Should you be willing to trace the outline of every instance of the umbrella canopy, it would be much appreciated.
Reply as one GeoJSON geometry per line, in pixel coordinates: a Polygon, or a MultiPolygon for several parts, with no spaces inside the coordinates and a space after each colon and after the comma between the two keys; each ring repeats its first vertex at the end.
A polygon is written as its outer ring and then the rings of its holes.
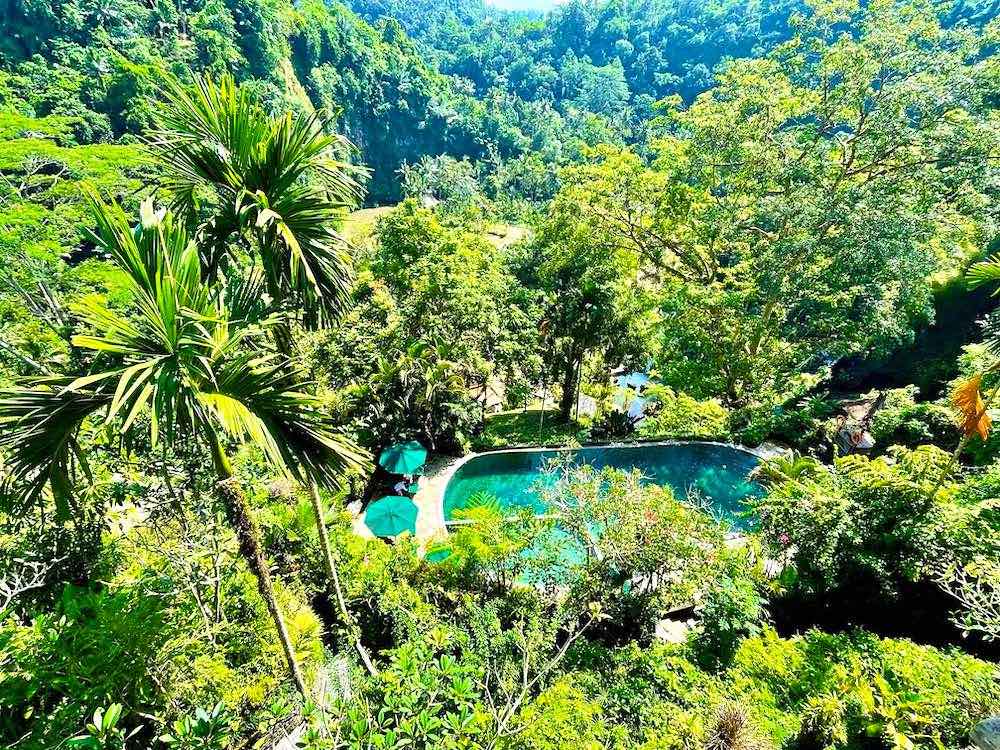
{"type": "Polygon", "coordinates": [[[418,508],[410,498],[399,496],[386,496],[370,504],[365,514],[365,523],[375,536],[382,537],[392,537],[407,531],[414,534],[418,508]]]}
{"type": "Polygon", "coordinates": [[[449,558],[452,554],[452,549],[447,546],[436,546],[429,549],[425,555],[425,560],[429,562],[436,563],[441,562],[449,558]]]}
{"type": "Polygon", "coordinates": [[[410,441],[405,443],[395,444],[384,450],[379,457],[379,464],[387,471],[394,474],[413,474],[425,463],[427,456],[427,451],[418,441],[410,441]]]}

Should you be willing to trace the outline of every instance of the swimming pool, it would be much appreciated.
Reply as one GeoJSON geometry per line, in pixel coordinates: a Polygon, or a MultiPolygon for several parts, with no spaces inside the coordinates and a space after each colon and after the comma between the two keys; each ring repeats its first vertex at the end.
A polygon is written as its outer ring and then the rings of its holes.
{"type": "Polygon", "coordinates": [[[671,486],[679,499],[684,499],[692,489],[709,501],[714,514],[738,531],[747,529],[751,523],[744,513],[746,499],[761,494],[762,488],[748,477],[761,460],[754,454],[731,446],[709,443],[671,443],[589,447],[570,450],[505,451],[474,456],[456,469],[446,487],[443,500],[445,520],[451,520],[455,510],[463,508],[470,497],[482,491],[495,496],[504,507],[530,507],[540,514],[546,510],[534,487],[545,481],[554,481],[554,475],[545,475],[544,468],[551,459],[570,453],[575,464],[591,464],[596,468],[612,467],[625,470],[638,469],[649,483],[671,486]]]}

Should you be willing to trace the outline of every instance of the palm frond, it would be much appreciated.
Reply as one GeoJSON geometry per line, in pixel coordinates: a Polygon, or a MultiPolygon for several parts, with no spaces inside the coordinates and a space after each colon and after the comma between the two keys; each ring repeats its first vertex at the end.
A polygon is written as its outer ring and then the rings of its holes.
{"type": "Polygon", "coordinates": [[[0,391],[0,451],[4,451],[7,474],[5,491],[8,495],[27,501],[36,500],[47,485],[51,486],[58,513],[66,515],[71,501],[70,462],[73,455],[79,455],[76,446],[76,434],[85,419],[108,405],[113,398],[109,388],[69,389],[72,379],[67,377],[50,377],[33,380],[24,386],[0,391]]]}
{"type": "Polygon", "coordinates": [[[788,482],[798,482],[819,477],[825,472],[823,464],[813,457],[800,455],[794,452],[789,456],[778,456],[761,462],[753,471],[750,476],[768,486],[775,486],[788,482]]]}
{"type": "Polygon", "coordinates": [[[252,101],[246,89],[238,87],[231,76],[222,77],[217,85],[209,78],[198,78],[193,88],[188,88],[175,79],[168,77],[165,93],[167,104],[160,113],[160,122],[149,138],[153,153],[166,171],[167,185],[179,201],[173,208],[183,213],[196,208],[191,204],[199,187],[216,186],[238,192],[245,187],[242,172],[252,166],[257,145],[266,139],[270,129],[266,112],[252,101]]]}
{"type": "MultiPolygon", "coordinates": [[[[995,255],[984,261],[977,262],[970,267],[966,273],[966,282],[969,288],[977,288],[985,284],[1000,282],[1000,255],[995,255]]],[[[1000,291],[1000,287],[996,293],[1000,291]]]]}
{"type": "Polygon", "coordinates": [[[278,355],[260,356],[245,354],[225,363],[218,373],[217,390],[203,392],[201,399],[229,435],[256,443],[274,464],[299,480],[313,479],[325,487],[336,487],[346,470],[363,468],[371,462],[367,453],[331,427],[318,399],[304,390],[308,385],[290,362],[278,355]]]}
{"type": "Polygon", "coordinates": [[[254,269],[242,277],[228,279],[224,289],[223,299],[229,321],[239,321],[248,324],[260,323],[266,320],[273,312],[272,301],[267,298],[266,289],[266,283],[262,272],[258,269],[254,269]]]}
{"type": "Polygon", "coordinates": [[[295,294],[311,322],[322,323],[337,316],[349,297],[353,263],[348,243],[332,228],[340,217],[339,210],[332,206],[320,191],[305,186],[297,186],[282,194],[259,215],[258,226],[262,231],[261,255],[263,263],[277,286],[295,294]]]}
{"type": "Polygon", "coordinates": [[[174,80],[167,88],[168,108],[149,141],[167,176],[163,184],[175,195],[175,210],[190,218],[197,215],[199,196],[211,196],[211,216],[198,230],[205,273],[212,278],[237,239],[256,238],[244,246],[259,253],[270,289],[286,309],[303,308],[305,325],[318,326],[340,313],[349,291],[351,256],[347,243],[332,227],[338,223],[344,210],[357,204],[361,195],[360,181],[366,173],[338,156],[352,151],[349,141],[333,133],[329,118],[320,113],[296,117],[289,114],[272,119],[227,75],[217,83],[202,77],[190,91],[174,80]]]}

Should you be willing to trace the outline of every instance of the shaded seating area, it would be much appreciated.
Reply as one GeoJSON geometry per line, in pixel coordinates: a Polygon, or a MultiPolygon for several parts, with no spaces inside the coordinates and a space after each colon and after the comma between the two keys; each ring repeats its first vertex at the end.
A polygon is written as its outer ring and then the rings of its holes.
{"type": "Polygon", "coordinates": [[[365,523],[375,536],[385,539],[391,539],[405,532],[415,533],[418,510],[412,499],[419,488],[419,478],[422,474],[427,460],[427,450],[416,440],[389,445],[379,456],[378,463],[389,477],[382,485],[383,492],[388,493],[371,503],[364,514],[365,523]]]}
{"type": "Polygon", "coordinates": [[[405,532],[414,534],[416,530],[416,521],[418,509],[411,498],[402,496],[385,496],[371,503],[365,513],[365,523],[375,536],[384,539],[391,539],[405,532]]]}

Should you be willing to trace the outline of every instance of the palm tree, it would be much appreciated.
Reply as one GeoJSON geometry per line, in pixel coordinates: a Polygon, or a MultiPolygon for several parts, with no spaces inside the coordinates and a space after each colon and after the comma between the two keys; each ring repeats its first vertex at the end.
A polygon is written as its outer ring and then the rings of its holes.
{"type": "MultiPolygon", "coordinates": [[[[285,315],[284,321],[270,328],[278,350],[290,358],[294,348],[288,322],[294,317],[311,328],[330,324],[341,311],[349,296],[352,264],[347,242],[333,229],[345,210],[356,205],[362,193],[357,180],[365,171],[335,157],[352,149],[348,141],[332,132],[330,119],[319,113],[297,118],[290,113],[272,118],[226,75],[217,84],[208,78],[199,78],[191,91],[175,80],[168,81],[167,106],[150,141],[164,174],[163,184],[173,196],[172,209],[198,227],[204,276],[215,280],[238,248],[260,259],[268,297],[285,315]]],[[[361,659],[370,673],[376,672],[346,606],[325,523],[323,505],[315,482],[307,483],[316,522],[321,551],[341,614],[361,659]]]]}
{"type": "Polygon", "coordinates": [[[168,105],[149,141],[164,173],[162,185],[170,191],[173,211],[197,226],[206,277],[213,279],[238,249],[260,258],[268,294],[287,311],[300,311],[306,325],[320,325],[335,318],[349,297],[352,259],[346,242],[334,229],[344,210],[355,206],[362,193],[357,179],[365,172],[336,157],[352,148],[346,139],[332,133],[330,119],[323,114],[270,116],[226,75],[217,83],[201,77],[190,91],[176,81],[169,81],[166,94],[168,105]]]}
{"type": "Polygon", "coordinates": [[[98,414],[126,440],[144,426],[152,445],[199,442],[209,449],[217,481],[216,490],[238,539],[240,551],[253,574],[274,624],[295,685],[305,695],[305,686],[274,590],[257,525],[232,469],[226,445],[231,441],[256,444],[275,467],[300,480],[334,486],[341,472],[367,459],[326,425],[315,398],[304,392],[302,378],[289,361],[270,346],[269,329],[280,319],[260,304],[262,282],[259,275],[223,286],[209,286],[202,278],[197,247],[181,224],[165,211],[155,212],[150,200],[142,204],[140,225],[131,229],[123,210],[87,192],[97,223],[95,241],[126,275],[134,297],[135,316],[127,317],[93,300],[82,303],[74,309],[84,327],[93,332],[73,337],[74,346],[94,353],[90,374],[82,377],[45,377],[0,394],[0,448],[7,449],[9,469],[26,497],[39,495],[48,485],[55,497],[65,497],[72,486],[69,474],[71,456],[81,457],[75,438],[84,421],[98,414]]]}

